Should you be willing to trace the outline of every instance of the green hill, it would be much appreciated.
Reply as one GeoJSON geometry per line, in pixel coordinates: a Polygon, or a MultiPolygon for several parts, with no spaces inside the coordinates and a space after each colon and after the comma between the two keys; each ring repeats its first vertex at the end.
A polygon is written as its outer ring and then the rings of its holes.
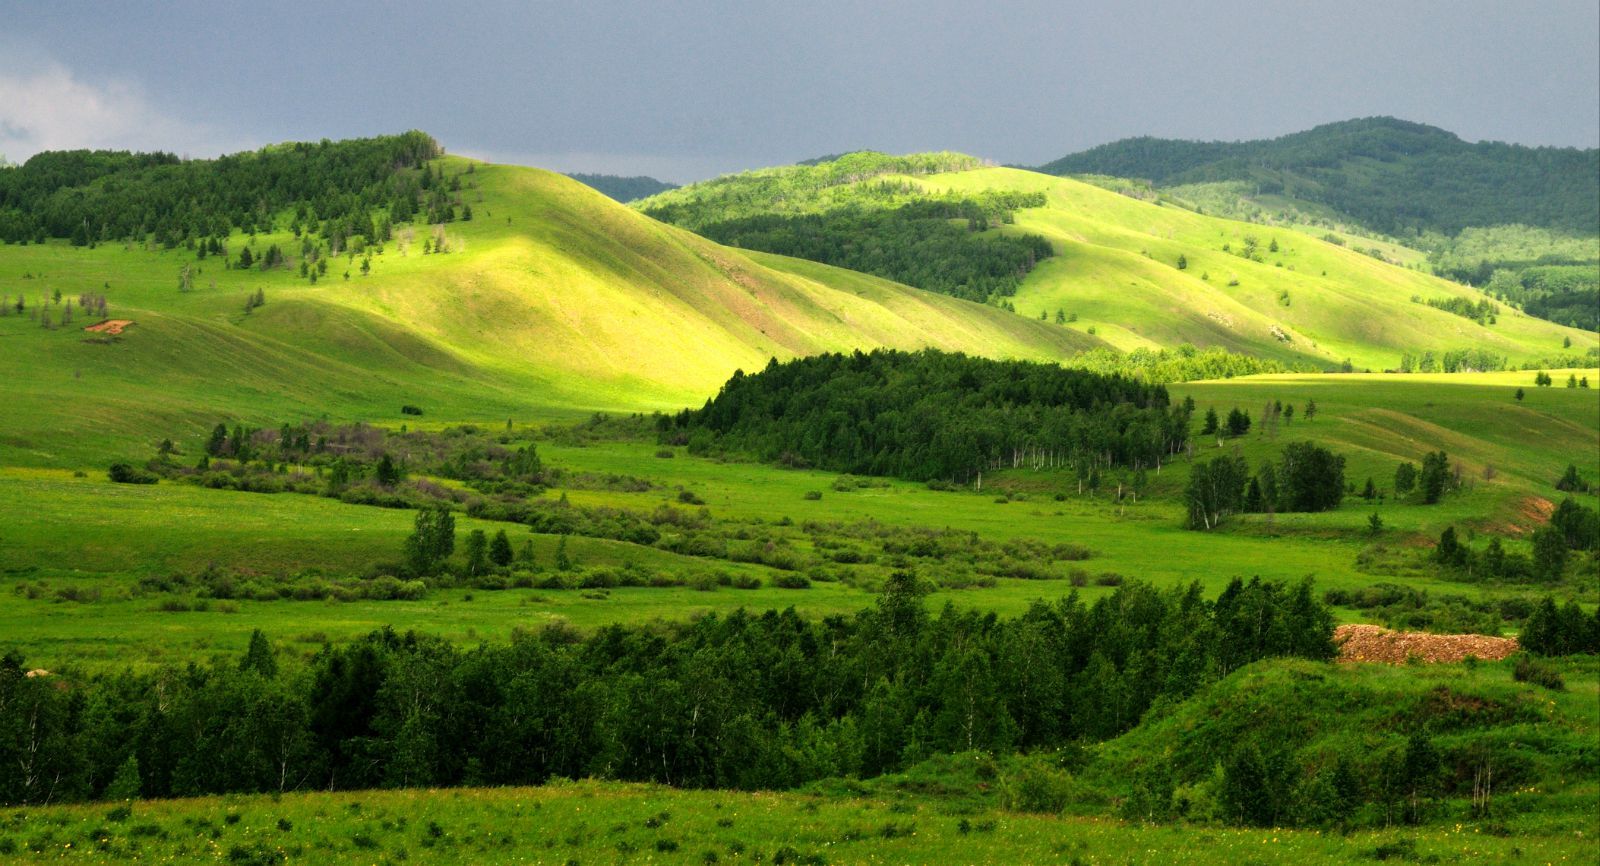
{"type": "Polygon", "coordinates": [[[1038,170],[1054,175],[1095,174],[1148,179],[1163,188],[1235,182],[1237,191],[1250,198],[1291,200],[1333,210],[1385,234],[1410,236],[1432,232],[1454,235],[1466,227],[1523,224],[1588,236],[1600,233],[1600,149],[1534,148],[1495,142],[1468,143],[1446,130],[1387,117],[1376,117],[1333,123],[1270,140],[1234,142],[1203,142],[1140,137],[1110,143],[1045,164],[1038,170]]]}
{"type": "MultiPolygon", "coordinates": [[[[181,207],[159,218],[177,226],[169,248],[153,235],[76,247],[63,240],[0,246],[0,292],[9,299],[0,324],[0,362],[8,371],[8,420],[0,430],[4,462],[47,463],[90,456],[97,463],[110,446],[206,428],[221,414],[265,421],[318,416],[398,422],[401,404],[413,404],[433,418],[500,420],[604,409],[673,409],[702,402],[736,369],[761,367],[770,358],[858,348],[935,346],[998,357],[1058,358],[1101,342],[994,309],[811,263],[742,253],[643,217],[569,178],[550,172],[446,157],[429,163],[439,186],[460,186],[443,198],[423,196],[424,209],[451,208],[474,218],[433,225],[395,222],[388,243],[341,237],[343,252],[329,252],[337,226],[296,238],[294,206],[269,214],[246,213],[256,234],[235,230],[221,238],[228,254],[202,257],[175,233],[191,218],[181,207]],[[107,317],[135,322],[115,339],[84,332],[98,311],[94,296],[105,296],[107,317]],[[248,246],[258,262],[275,246],[285,253],[282,267],[239,267],[236,260],[248,246]],[[319,247],[325,272],[315,282],[298,269],[315,258],[319,247]],[[259,291],[265,303],[247,311],[246,300],[259,291]]],[[[365,212],[353,204],[342,211],[359,223],[365,212]]],[[[381,214],[387,186],[371,205],[381,214]]]]}
{"type": "MultiPolygon", "coordinates": [[[[1301,232],[1274,230],[1145,201],[1084,182],[1016,169],[984,167],[975,160],[947,154],[906,157],[851,154],[832,164],[770,169],[693,185],[636,203],[642,211],[737,244],[809,255],[809,235],[820,218],[856,231],[851,242],[867,249],[893,248],[872,258],[893,275],[917,275],[916,265],[936,254],[957,267],[970,260],[969,249],[1008,238],[1044,241],[1052,252],[990,295],[1028,318],[1043,317],[1065,329],[1094,334],[1123,350],[1194,345],[1227,349],[1315,369],[1329,369],[1349,359],[1355,367],[1398,368],[1404,355],[1474,352],[1522,365],[1566,353],[1579,354],[1595,344],[1595,335],[1532,318],[1508,307],[1474,320],[1428,303],[1464,309],[1489,300],[1479,292],[1301,232]],[[940,216],[970,238],[963,244],[930,251],[904,218],[880,226],[862,221],[863,212],[903,214],[920,202],[991,207],[990,218],[940,216]]],[[[1475,358],[1464,366],[1482,366],[1490,358],[1475,358]]],[[[831,246],[817,256],[837,256],[831,246]]]]}

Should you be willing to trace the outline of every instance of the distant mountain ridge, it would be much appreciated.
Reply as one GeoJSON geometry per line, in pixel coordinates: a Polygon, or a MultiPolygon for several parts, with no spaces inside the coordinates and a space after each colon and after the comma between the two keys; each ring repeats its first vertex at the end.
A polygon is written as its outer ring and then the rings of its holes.
{"type": "Polygon", "coordinates": [[[569,173],[567,176],[596,190],[619,202],[627,203],[678,188],[678,185],[647,176],[623,176],[603,174],[569,173]]]}
{"type": "Polygon", "coordinates": [[[1453,235],[1470,226],[1525,224],[1585,235],[1600,234],[1600,149],[1529,147],[1490,141],[1470,143],[1443,129],[1388,117],[1373,117],[1332,123],[1273,139],[1236,142],[1207,142],[1142,137],[1126,139],[1072,154],[1041,166],[1036,170],[1053,175],[1096,174],[1144,179],[1164,188],[1193,184],[1235,181],[1252,185],[1255,195],[1281,196],[1326,206],[1382,233],[1405,237],[1431,232],[1453,235]]]}

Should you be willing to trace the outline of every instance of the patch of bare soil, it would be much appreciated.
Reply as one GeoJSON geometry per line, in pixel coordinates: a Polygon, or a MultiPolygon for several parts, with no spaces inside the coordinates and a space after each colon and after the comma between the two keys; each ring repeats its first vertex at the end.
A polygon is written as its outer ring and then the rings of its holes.
{"type": "Polygon", "coordinates": [[[1473,634],[1446,635],[1415,632],[1397,632],[1377,625],[1351,624],[1338,626],[1334,633],[1334,640],[1339,649],[1338,661],[1398,664],[1404,664],[1414,657],[1428,663],[1463,661],[1468,655],[1484,660],[1500,660],[1518,651],[1517,639],[1473,634]]]}
{"type": "Polygon", "coordinates": [[[112,336],[119,336],[124,329],[135,324],[133,320],[109,319],[94,325],[86,326],[84,331],[112,336]]]}

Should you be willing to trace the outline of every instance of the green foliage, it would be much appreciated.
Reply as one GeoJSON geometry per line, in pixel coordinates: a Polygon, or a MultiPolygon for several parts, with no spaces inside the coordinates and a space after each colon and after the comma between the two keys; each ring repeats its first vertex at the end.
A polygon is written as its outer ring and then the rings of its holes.
{"type": "MultiPolygon", "coordinates": [[[[99,151],[40,152],[18,168],[0,171],[0,238],[11,243],[41,235],[73,239],[78,244],[111,239],[143,239],[150,233],[169,248],[186,239],[223,237],[236,228],[248,233],[269,228],[275,211],[294,207],[297,217],[321,220],[326,236],[374,236],[370,213],[395,201],[408,201],[417,191],[399,180],[397,173],[440,155],[435,140],[417,131],[399,135],[349,141],[287,144],[210,160],[182,160],[172,154],[99,151]]],[[[242,256],[240,266],[249,267],[252,261],[242,256]]]]}
{"type": "MultiPolygon", "coordinates": [[[[344,648],[325,648],[303,666],[262,677],[256,663],[210,665],[187,677],[120,673],[73,679],[68,690],[21,676],[21,658],[9,657],[0,674],[0,707],[31,707],[32,726],[0,727],[0,752],[10,756],[32,741],[125,743],[144,730],[143,794],[153,797],[277,790],[288,780],[311,789],[527,783],[604,773],[618,778],[744,789],[786,787],[825,776],[881,774],[938,751],[1054,748],[1082,737],[1105,738],[1130,729],[1158,697],[1181,699],[1219,674],[1270,656],[1330,657],[1332,618],[1311,596],[1310,586],[1236,581],[1210,605],[1195,586],[1163,592],[1132,582],[1088,606],[1073,596],[1010,620],[947,607],[935,618],[923,608],[924,587],[904,573],[889,582],[877,606],[849,618],[807,621],[793,611],[710,615],[663,630],[614,626],[578,640],[553,632],[515,635],[511,643],[461,650],[438,638],[380,630],[344,648]],[[145,713],[77,713],[73,701],[112,708],[154,705],[159,696],[163,723],[147,730],[145,713]],[[1094,645],[1087,657],[1071,648],[1094,645]]],[[[80,782],[52,791],[45,779],[109,778],[126,759],[124,749],[53,749],[50,777],[26,760],[0,762],[0,803],[31,803],[88,796],[80,782]]],[[[1057,783],[1021,785],[1036,806],[1057,783]]]]}
{"type": "Polygon", "coordinates": [[[118,767],[114,775],[102,795],[102,799],[112,801],[122,801],[140,799],[142,784],[139,769],[137,754],[130,752],[126,758],[118,767]]]}
{"type": "Polygon", "coordinates": [[[278,671],[277,661],[270,643],[263,632],[258,629],[252,632],[246,654],[240,659],[240,669],[253,671],[268,679],[275,677],[278,671]]]}
{"type": "Polygon", "coordinates": [[[1423,503],[1432,505],[1439,502],[1445,492],[1455,485],[1448,456],[1444,451],[1425,453],[1422,463],[1421,470],[1418,476],[1418,489],[1423,503]]]}
{"type": "Polygon", "coordinates": [[[1279,484],[1279,503],[1281,510],[1299,512],[1317,512],[1337,508],[1345,493],[1344,458],[1323,447],[1310,442],[1296,442],[1285,445],[1281,458],[1281,469],[1278,474],[1279,484]]]}
{"type": "Polygon", "coordinates": [[[1583,653],[1600,653],[1600,611],[1586,617],[1575,602],[1569,601],[1559,608],[1552,597],[1545,596],[1530,615],[1519,636],[1520,645],[1529,652],[1547,657],[1583,653]]]}
{"type": "Polygon", "coordinates": [[[503,568],[510,566],[514,558],[513,551],[507,533],[503,529],[497,531],[490,542],[488,553],[488,560],[496,566],[503,568]]]}
{"type": "Polygon", "coordinates": [[[1096,349],[1076,354],[1062,361],[1063,366],[1087,370],[1105,375],[1120,375],[1156,384],[1167,384],[1187,381],[1225,379],[1258,374],[1290,372],[1289,368],[1279,362],[1215,347],[1200,349],[1186,343],[1171,349],[1156,349],[1140,348],[1124,353],[1109,349],[1096,349]]]}
{"type": "Polygon", "coordinates": [[[425,575],[434,573],[453,552],[455,545],[455,519],[450,509],[442,505],[432,505],[417,511],[413,533],[406,539],[404,553],[408,565],[415,574],[425,575]]]}
{"type": "Polygon", "coordinates": [[[153,484],[158,482],[159,478],[156,474],[145,469],[126,463],[119,462],[111,465],[108,471],[108,476],[110,480],[117,483],[134,484],[153,484]]]}
{"type": "Polygon", "coordinates": [[[1187,437],[1188,412],[1168,407],[1165,388],[1043,364],[992,361],[930,351],[911,353],[878,350],[868,354],[814,356],[768,367],[754,376],[738,372],[704,408],[661,421],[663,439],[688,445],[691,453],[704,454],[716,448],[751,454],[766,460],[865,475],[888,475],[919,481],[939,479],[965,482],[986,469],[1044,460],[1083,469],[1153,465],[1180,447],[1187,437]]]}
{"type": "Polygon", "coordinates": [[[1518,223],[1589,234],[1600,220],[1600,151],[1525,147],[1494,142],[1466,143],[1446,130],[1380,117],[1334,123],[1271,140],[1230,143],[1134,138],[1105,145],[1049,163],[1039,169],[1052,174],[1097,174],[1148,179],[1161,187],[1220,181],[1245,181],[1253,185],[1258,195],[1285,196],[1329,207],[1386,234],[1455,233],[1466,227],[1518,223]]]}

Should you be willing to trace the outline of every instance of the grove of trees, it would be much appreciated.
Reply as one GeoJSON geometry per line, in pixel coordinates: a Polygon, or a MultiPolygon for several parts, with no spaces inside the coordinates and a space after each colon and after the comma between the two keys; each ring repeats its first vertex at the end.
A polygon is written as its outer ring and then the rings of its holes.
{"type": "Polygon", "coordinates": [[[744,453],[766,460],[864,475],[886,475],[920,481],[968,482],[987,469],[1002,467],[1071,467],[1086,474],[1116,467],[1157,467],[1186,444],[1190,408],[1169,406],[1166,388],[1118,376],[1105,376],[1047,364],[989,360],[928,350],[912,353],[879,349],[870,353],[828,354],[771,364],[757,374],[736,373],[703,408],[660,420],[660,436],[664,441],[686,443],[693,454],[720,450],[744,453]]]}

